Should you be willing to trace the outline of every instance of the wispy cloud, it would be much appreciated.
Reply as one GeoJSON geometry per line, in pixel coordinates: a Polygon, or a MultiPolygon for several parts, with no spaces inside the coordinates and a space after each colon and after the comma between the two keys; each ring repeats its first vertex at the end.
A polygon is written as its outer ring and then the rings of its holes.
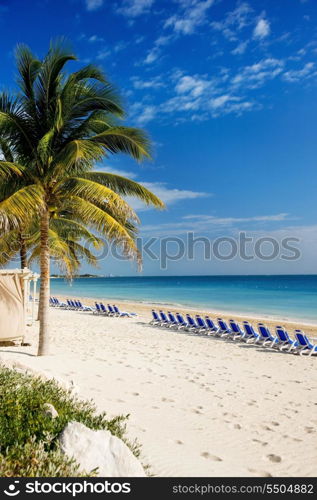
{"type": "Polygon", "coordinates": [[[116,12],[121,14],[129,18],[134,18],[146,13],[149,12],[155,0],[122,0],[119,5],[116,9],[116,12]]]}
{"type": "Polygon", "coordinates": [[[100,37],[97,35],[93,35],[89,37],[88,38],[88,42],[92,43],[99,42],[103,42],[104,40],[104,38],[100,37]]]}
{"type": "Polygon", "coordinates": [[[237,6],[234,10],[228,12],[222,20],[212,22],[211,27],[215,30],[221,32],[224,37],[231,41],[238,41],[240,36],[240,32],[246,27],[250,25],[254,22],[253,17],[253,9],[247,2],[243,2],[237,6]]]}
{"type": "Polygon", "coordinates": [[[265,38],[269,35],[271,31],[270,24],[267,19],[261,18],[257,23],[255,27],[253,32],[253,36],[255,39],[259,39],[261,40],[265,38]]]}
{"type": "Polygon", "coordinates": [[[159,106],[154,105],[150,105],[143,102],[136,102],[135,104],[131,106],[130,111],[131,116],[133,117],[137,124],[142,126],[152,121],[156,116],[159,111],[159,106]]]}
{"type": "Polygon", "coordinates": [[[100,61],[106,59],[111,53],[111,51],[107,48],[103,48],[97,52],[96,59],[100,61]]]}
{"type": "Polygon", "coordinates": [[[317,75],[316,66],[314,62],[307,62],[302,69],[296,70],[292,70],[288,71],[283,74],[283,79],[291,83],[301,81],[308,78],[317,77],[317,75]]]}
{"type": "Polygon", "coordinates": [[[132,77],[131,80],[134,88],[138,90],[151,89],[155,89],[159,88],[164,87],[164,83],[162,81],[161,77],[157,76],[152,78],[148,80],[144,80],[139,77],[132,77]]]}
{"type": "Polygon", "coordinates": [[[100,8],[103,4],[103,0],[85,0],[87,10],[90,11],[96,10],[96,9],[100,8]]]}
{"type": "Polygon", "coordinates": [[[135,179],[137,176],[138,175],[134,172],[129,171],[120,169],[107,164],[103,165],[97,165],[96,168],[97,171],[101,170],[108,173],[114,174],[132,179],[135,179]]]}
{"type": "Polygon", "coordinates": [[[142,226],[142,233],[149,235],[149,234],[164,235],[179,235],[184,234],[187,232],[195,232],[196,234],[217,233],[240,228],[241,224],[247,224],[251,231],[255,232],[257,227],[260,225],[262,230],[265,225],[273,223],[280,223],[286,221],[293,220],[293,218],[288,216],[285,212],[280,214],[266,215],[261,216],[239,217],[221,217],[209,215],[191,215],[183,216],[180,220],[173,222],[162,223],[158,225],[146,225],[142,226]]]}
{"type": "Polygon", "coordinates": [[[193,0],[189,1],[185,0],[179,0],[177,2],[180,6],[180,12],[176,14],[169,17],[165,22],[164,27],[167,28],[171,28],[177,33],[185,35],[191,34],[195,31],[197,27],[205,23],[208,9],[214,4],[214,0],[193,0]]]}
{"type": "Polygon", "coordinates": [[[247,39],[246,41],[242,42],[239,43],[236,47],[236,48],[231,51],[232,54],[237,55],[243,55],[245,52],[249,43],[247,39]]]}
{"type": "Polygon", "coordinates": [[[245,66],[239,73],[234,76],[231,82],[234,89],[235,88],[240,87],[254,89],[259,87],[263,85],[266,81],[271,80],[282,73],[284,66],[284,61],[278,59],[272,58],[266,58],[254,64],[249,66],[245,66]]]}
{"type": "MultiPolygon", "coordinates": [[[[184,200],[190,200],[212,196],[212,193],[194,191],[192,190],[185,190],[169,187],[166,183],[160,182],[144,182],[138,179],[138,181],[145,187],[157,195],[167,206],[167,207],[184,200]]],[[[96,170],[100,170],[132,179],[137,179],[142,173],[141,168],[139,172],[133,172],[118,168],[108,164],[96,165],[96,170]]],[[[140,200],[134,198],[126,197],[135,210],[148,210],[149,208],[140,200]]]]}
{"type": "Polygon", "coordinates": [[[273,221],[278,222],[282,221],[289,220],[289,213],[280,213],[278,214],[270,215],[266,215],[246,217],[229,217],[221,218],[209,215],[188,215],[183,217],[183,219],[188,220],[198,220],[211,223],[212,224],[222,225],[225,224],[233,224],[243,222],[269,222],[273,221]]]}
{"type": "Polygon", "coordinates": [[[173,37],[170,35],[161,35],[156,39],[152,48],[148,51],[146,56],[143,62],[145,64],[150,64],[157,60],[161,55],[162,51],[162,47],[166,45],[171,41],[173,37]]]}
{"type": "MultiPolygon", "coordinates": [[[[166,204],[167,208],[170,206],[180,202],[185,201],[208,197],[212,195],[210,193],[193,191],[191,190],[185,190],[173,188],[168,187],[165,183],[157,182],[144,182],[140,181],[143,186],[150,190],[155,194],[166,204]]],[[[129,198],[128,200],[135,210],[140,211],[149,209],[145,204],[138,200],[129,198]]]]}

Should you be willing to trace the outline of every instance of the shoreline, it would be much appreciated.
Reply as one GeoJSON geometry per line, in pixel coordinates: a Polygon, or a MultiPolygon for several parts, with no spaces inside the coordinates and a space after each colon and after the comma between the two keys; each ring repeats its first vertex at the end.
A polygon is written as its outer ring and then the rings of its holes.
{"type": "MultiPolygon", "coordinates": [[[[236,313],[232,311],[217,310],[213,310],[205,308],[198,308],[174,304],[165,303],[146,302],[134,300],[117,299],[95,298],[74,295],[72,298],[78,299],[90,306],[94,306],[95,302],[103,302],[112,304],[114,300],[120,309],[124,307],[129,308],[129,312],[135,312],[141,315],[146,315],[146,319],[151,320],[151,309],[165,308],[174,313],[180,311],[184,313],[188,312],[192,314],[210,315],[213,319],[220,317],[226,320],[233,318],[242,321],[249,321],[254,323],[265,322],[268,326],[273,328],[278,325],[287,325],[291,330],[300,329],[304,329],[307,334],[313,334],[317,340],[317,323],[305,321],[301,319],[277,317],[266,315],[242,313],[236,313]]],[[[62,295],[56,295],[61,301],[65,301],[70,296],[62,295]]]]}

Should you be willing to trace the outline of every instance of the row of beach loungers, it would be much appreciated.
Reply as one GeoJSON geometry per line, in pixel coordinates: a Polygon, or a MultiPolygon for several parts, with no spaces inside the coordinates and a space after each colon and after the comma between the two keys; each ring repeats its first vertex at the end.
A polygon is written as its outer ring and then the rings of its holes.
{"type": "Polygon", "coordinates": [[[165,312],[152,310],[152,319],[150,323],[155,326],[208,334],[218,337],[226,338],[233,341],[243,341],[247,343],[259,344],[263,346],[302,355],[317,355],[317,345],[312,344],[306,335],[300,330],[295,330],[295,339],[291,338],[285,328],[281,326],[276,326],[276,332],[274,336],[270,331],[269,328],[262,323],[258,323],[258,332],[248,321],[243,321],[243,325],[242,329],[237,321],[230,319],[227,324],[222,318],[218,318],[215,323],[208,315],[204,318],[199,315],[193,317],[187,313],[186,318],[180,313],[165,312]]]}
{"type": "Polygon", "coordinates": [[[106,307],[103,303],[95,303],[95,307],[87,306],[83,304],[80,300],[76,299],[67,299],[66,302],[60,302],[58,298],[54,297],[50,297],[50,304],[52,307],[61,308],[67,310],[86,311],[91,312],[94,314],[105,316],[130,317],[136,316],[136,314],[123,311],[121,311],[117,305],[109,305],[108,303],[106,307]]]}

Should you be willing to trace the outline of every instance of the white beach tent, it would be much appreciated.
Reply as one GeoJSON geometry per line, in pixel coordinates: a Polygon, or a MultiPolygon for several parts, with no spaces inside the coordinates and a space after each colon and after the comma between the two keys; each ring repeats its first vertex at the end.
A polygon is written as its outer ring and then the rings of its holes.
{"type": "Polygon", "coordinates": [[[9,269],[5,270],[0,270],[0,342],[18,339],[22,342],[24,337],[27,320],[31,316],[33,322],[34,318],[35,306],[36,284],[39,276],[25,267],[23,270],[19,269],[13,270],[9,269]],[[30,289],[33,281],[32,300],[30,302],[30,289]]]}

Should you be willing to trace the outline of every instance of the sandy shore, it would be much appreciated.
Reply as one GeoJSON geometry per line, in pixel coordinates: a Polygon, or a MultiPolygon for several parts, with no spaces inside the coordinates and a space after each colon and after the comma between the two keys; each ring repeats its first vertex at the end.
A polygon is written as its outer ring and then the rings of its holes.
{"type": "MultiPolygon", "coordinates": [[[[69,381],[73,381],[83,398],[93,399],[100,410],[105,410],[110,415],[130,413],[128,428],[130,437],[136,437],[142,443],[143,463],[150,464],[152,475],[164,476],[315,476],[317,460],[316,443],[317,413],[316,359],[281,353],[255,346],[200,335],[157,328],[149,326],[150,306],[138,305],[139,316],[133,319],[100,317],[87,313],[51,309],[52,339],[52,356],[35,358],[38,325],[29,328],[28,339],[32,343],[32,347],[0,347],[0,358],[15,359],[36,369],[69,381]]],[[[308,334],[316,334],[316,327],[304,327],[308,334]]],[[[136,310],[136,306],[125,304],[122,309],[136,310]]]]}

